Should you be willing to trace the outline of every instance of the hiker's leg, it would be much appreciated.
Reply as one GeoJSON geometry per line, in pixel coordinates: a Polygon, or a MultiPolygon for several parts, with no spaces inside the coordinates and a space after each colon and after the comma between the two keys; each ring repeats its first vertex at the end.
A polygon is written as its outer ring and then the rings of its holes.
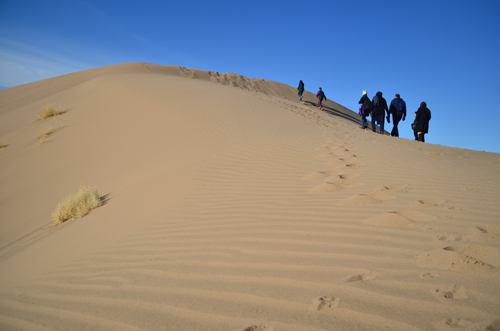
{"type": "Polygon", "coordinates": [[[365,129],[366,127],[367,121],[366,116],[362,115],[361,118],[361,128],[365,129]]]}
{"type": "Polygon", "coordinates": [[[374,132],[376,132],[376,120],[374,116],[372,114],[371,118],[372,130],[374,132]]]}
{"type": "Polygon", "coordinates": [[[383,134],[384,134],[384,129],[385,119],[383,114],[380,119],[380,133],[383,134]]]}
{"type": "Polygon", "coordinates": [[[398,125],[400,120],[397,116],[393,119],[393,128],[391,132],[391,136],[399,137],[398,125]]]}

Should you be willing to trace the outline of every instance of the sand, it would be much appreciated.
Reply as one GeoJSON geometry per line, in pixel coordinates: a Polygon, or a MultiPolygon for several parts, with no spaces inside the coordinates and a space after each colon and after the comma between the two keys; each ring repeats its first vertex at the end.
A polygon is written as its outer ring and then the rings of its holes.
{"type": "Polygon", "coordinates": [[[500,155],[439,146],[383,136],[359,129],[352,111],[329,101],[325,113],[312,106],[313,95],[306,92],[304,104],[297,100],[293,86],[235,75],[133,62],[76,73],[0,91],[0,143],[9,145],[0,150],[0,330],[483,330],[500,329],[500,155]],[[84,217],[53,226],[50,215],[59,201],[83,185],[88,185],[107,195],[107,202],[84,217]],[[38,114],[47,104],[67,112],[61,115],[37,121],[38,114]],[[56,130],[42,140],[36,138],[45,131],[56,130]]]}

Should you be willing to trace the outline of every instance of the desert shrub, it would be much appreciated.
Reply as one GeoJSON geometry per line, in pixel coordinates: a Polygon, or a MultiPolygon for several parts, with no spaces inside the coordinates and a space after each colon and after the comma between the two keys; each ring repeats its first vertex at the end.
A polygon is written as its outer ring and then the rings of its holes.
{"type": "Polygon", "coordinates": [[[67,111],[63,110],[60,110],[56,108],[51,106],[47,106],[46,108],[45,106],[39,114],[39,119],[45,119],[64,114],[67,111]]]}
{"type": "Polygon", "coordinates": [[[0,142],[0,149],[1,149],[5,148],[9,146],[8,144],[1,144],[0,142]]]}
{"type": "Polygon", "coordinates": [[[56,128],[51,128],[43,131],[38,135],[37,139],[42,142],[43,142],[49,138],[56,132],[60,129],[56,128]]]}
{"type": "Polygon", "coordinates": [[[55,224],[60,224],[71,219],[78,218],[85,216],[92,210],[102,205],[103,201],[101,195],[94,189],[84,186],[75,194],[67,197],[58,204],[52,215],[52,219],[55,224]]]}

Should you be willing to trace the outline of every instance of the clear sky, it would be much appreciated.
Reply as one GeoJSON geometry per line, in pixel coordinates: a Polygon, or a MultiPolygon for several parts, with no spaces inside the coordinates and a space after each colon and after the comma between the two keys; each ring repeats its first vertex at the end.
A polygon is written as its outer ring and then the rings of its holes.
{"type": "Polygon", "coordinates": [[[403,137],[413,137],[409,126],[419,102],[426,100],[433,115],[427,140],[433,143],[490,151],[500,152],[500,135],[497,124],[500,117],[500,2],[496,0],[340,1],[261,1],[257,0],[247,1],[142,1],[42,0],[34,1],[0,0],[0,86],[11,86],[60,74],[92,67],[133,61],[150,62],[167,65],[178,65],[276,80],[295,86],[299,79],[304,80],[307,90],[315,91],[321,85],[328,97],[354,110],[362,90],[366,88],[371,98],[377,90],[383,91],[388,103],[398,91],[407,102],[410,114],[400,130],[403,137]]]}

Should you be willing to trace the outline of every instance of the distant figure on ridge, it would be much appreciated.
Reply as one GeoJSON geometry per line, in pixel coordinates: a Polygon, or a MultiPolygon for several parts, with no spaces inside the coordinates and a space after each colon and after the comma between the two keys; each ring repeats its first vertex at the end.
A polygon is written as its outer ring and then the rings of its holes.
{"type": "Polygon", "coordinates": [[[390,124],[389,111],[386,100],[383,96],[382,92],[378,91],[374,97],[372,101],[371,119],[372,127],[373,132],[376,132],[377,128],[377,123],[380,127],[380,134],[384,134],[384,127],[385,121],[384,116],[387,111],[387,119],[390,124]]]}
{"type": "Polygon", "coordinates": [[[420,106],[415,113],[415,119],[412,124],[412,128],[414,132],[415,140],[425,142],[425,136],[428,132],[429,126],[429,122],[431,119],[431,111],[427,107],[426,102],[421,102],[420,106]]]}
{"type": "Polygon", "coordinates": [[[389,112],[392,116],[393,124],[393,128],[391,132],[391,136],[398,137],[399,137],[398,125],[401,120],[404,121],[406,117],[406,105],[405,101],[401,98],[399,94],[396,94],[394,99],[392,100],[389,108],[389,112]]]}
{"type": "Polygon", "coordinates": [[[305,88],[304,87],[304,82],[301,80],[300,80],[297,88],[298,94],[299,98],[300,96],[300,101],[302,101],[303,93],[305,88]]]}
{"type": "Polygon", "coordinates": [[[323,107],[323,101],[327,101],[326,96],[321,87],[319,87],[319,89],[316,95],[318,100],[318,106],[322,111],[323,107]]]}
{"type": "Polygon", "coordinates": [[[361,127],[362,129],[366,129],[367,125],[367,116],[371,113],[372,103],[365,90],[364,90],[360,99],[358,103],[361,105],[359,110],[359,114],[361,117],[361,127]]]}

